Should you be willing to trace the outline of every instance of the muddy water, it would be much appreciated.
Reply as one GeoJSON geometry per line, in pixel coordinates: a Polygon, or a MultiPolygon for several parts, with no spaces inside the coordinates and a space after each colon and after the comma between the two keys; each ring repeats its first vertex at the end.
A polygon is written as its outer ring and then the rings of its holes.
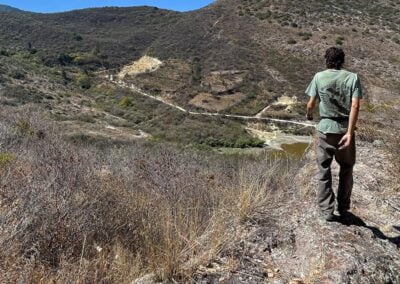
{"type": "Polygon", "coordinates": [[[257,158],[265,158],[263,157],[272,158],[300,158],[304,155],[308,148],[310,144],[308,143],[293,143],[289,144],[281,144],[280,149],[272,148],[267,146],[263,148],[247,148],[243,149],[235,148],[219,148],[217,151],[218,153],[228,155],[232,155],[247,156],[257,158]]]}
{"type": "Polygon", "coordinates": [[[282,144],[281,146],[284,152],[296,157],[301,157],[309,147],[309,144],[305,143],[295,143],[293,144],[282,144]]]}
{"type": "Polygon", "coordinates": [[[268,151],[268,156],[274,158],[302,158],[303,156],[306,152],[309,147],[310,144],[306,143],[294,143],[292,144],[282,144],[280,149],[273,148],[268,151]]]}

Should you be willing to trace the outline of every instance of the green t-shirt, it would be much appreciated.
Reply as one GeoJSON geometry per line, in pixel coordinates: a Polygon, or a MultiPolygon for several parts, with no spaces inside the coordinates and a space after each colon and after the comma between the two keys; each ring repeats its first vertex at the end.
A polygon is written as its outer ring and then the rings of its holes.
{"type": "Polygon", "coordinates": [[[344,70],[327,69],[327,70],[317,73],[308,87],[306,91],[306,94],[311,97],[317,96],[319,100],[319,108],[321,119],[317,127],[317,131],[324,133],[342,134],[346,132],[348,127],[348,119],[351,108],[352,98],[362,98],[362,90],[360,80],[357,74],[344,70]]]}

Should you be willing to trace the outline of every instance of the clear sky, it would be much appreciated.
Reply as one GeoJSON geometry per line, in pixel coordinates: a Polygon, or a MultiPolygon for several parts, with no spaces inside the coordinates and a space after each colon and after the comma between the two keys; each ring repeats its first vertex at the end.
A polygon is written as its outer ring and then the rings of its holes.
{"type": "Polygon", "coordinates": [[[179,11],[187,11],[197,9],[205,6],[214,1],[212,0],[0,0],[0,4],[11,6],[23,10],[37,12],[58,12],[93,7],[116,6],[126,7],[127,6],[140,6],[144,5],[151,6],[179,11]]]}

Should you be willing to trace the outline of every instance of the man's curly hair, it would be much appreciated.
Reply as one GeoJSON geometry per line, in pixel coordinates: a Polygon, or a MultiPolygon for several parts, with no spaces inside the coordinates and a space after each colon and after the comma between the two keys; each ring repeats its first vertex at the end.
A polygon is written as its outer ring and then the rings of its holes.
{"type": "Polygon", "coordinates": [[[341,68],[345,61],[345,55],[344,51],[340,48],[336,47],[331,47],[327,49],[325,55],[326,64],[327,68],[332,69],[341,69],[341,68]]]}

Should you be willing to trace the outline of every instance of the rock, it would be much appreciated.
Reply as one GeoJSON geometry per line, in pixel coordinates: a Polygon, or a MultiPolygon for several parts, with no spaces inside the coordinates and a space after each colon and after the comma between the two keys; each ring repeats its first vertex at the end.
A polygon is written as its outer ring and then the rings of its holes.
{"type": "Polygon", "coordinates": [[[154,279],[155,279],[155,275],[153,272],[142,277],[136,279],[131,283],[134,284],[151,284],[156,283],[154,279]]]}
{"type": "Polygon", "coordinates": [[[374,140],[373,142],[373,146],[376,147],[380,147],[384,146],[384,142],[381,140],[374,140]]]}
{"type": "Polygon", "coordinates": [[[269,283],[274,284],[283,284],[288,283],[281,279],[275,279],[273,280],[269,283]]]}

